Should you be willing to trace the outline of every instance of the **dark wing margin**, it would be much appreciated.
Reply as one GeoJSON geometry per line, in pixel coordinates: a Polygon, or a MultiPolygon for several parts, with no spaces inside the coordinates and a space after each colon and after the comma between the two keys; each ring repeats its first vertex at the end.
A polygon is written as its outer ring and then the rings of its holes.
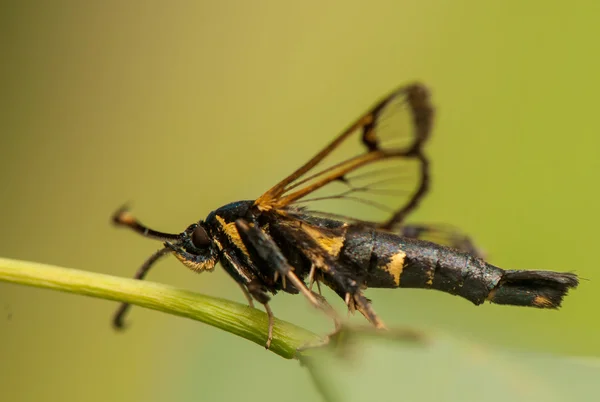
{"type": "Polygon", "coordinates": [[[398,229],[408,214],[417,207],[429,188],[429,162],[422,149],[431,132],[435,110],[430,102],[429,92],[423,84],[415,83],[396,89],[373,106],[309,161],[258,198],[254,205],[260,210],[282,209],[293,206],[304,207],[310,202],[312,206],[318,201],[345,200],[369,206],[385,213],[385,217],[374,220],[359,220],[386,230],[398,229]],[[342,153],[342,148],[351,149],[354,156],[337,161],[334,156],[342,153]],[[395,208],[388,207],[393,201],[395,208]],[[396,205],[401,198],[401,206],[396,205]]]}

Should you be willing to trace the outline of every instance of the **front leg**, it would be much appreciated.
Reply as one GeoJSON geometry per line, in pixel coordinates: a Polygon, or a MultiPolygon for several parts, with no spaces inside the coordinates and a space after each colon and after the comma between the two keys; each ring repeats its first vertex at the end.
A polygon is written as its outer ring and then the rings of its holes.
{"type": "Polygon", "coordinates": [[[314,306],[318,308],[323,308],[314,295],[298,277],[293,271],[293,267],[290,266],[285,257],[275,242],[264,231],[242,219],[238,219],[235,223],[239,234],[244,243],[254,249],[260,258],[280,275],[290,281],[309,301],[314,306]]]}
{"type": "Polygon", "coordinates": [[[222,256],[221,262],[226,271],[239,285],[247,299],[250,306],[254,308],[253,299],[262,304],[264,307],[268,317],[268,331],[267,340],[265,346],[268,350],[273,339],[274,316],[269,304],[270,298],[264,285],[260,280],[244,268],[244,263],[234,254],[224,249],[222,256]]]}

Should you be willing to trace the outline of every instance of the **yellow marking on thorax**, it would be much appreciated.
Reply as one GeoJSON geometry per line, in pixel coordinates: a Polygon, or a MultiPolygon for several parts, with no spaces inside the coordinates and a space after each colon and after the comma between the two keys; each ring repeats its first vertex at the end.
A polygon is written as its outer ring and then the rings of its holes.
{"type": "Polygon", "coordinates": [[[395,254],[391,257],[390,262],[382,268],[387,272],[393,277],[394,282],[398,287],[400,284],[400,277],[404,267],[404,262],[406,257],[406,253],[401,250],[395,254]]]}
{"type": "Polygon", "coordinates": [[[223,218],[216,214],[216,219],[221,226],[222,230],[233,244],[239,249],[249,258],[249,254],[247,249],[241,238],[237,229],[234,222],[227,223],[223,218]]]}
{"type": "Polygon", "coordinates": [[[319,229],[309,225],[303,224],[302,223],[301,227],[303,231],[311,237],[314,241],[330,255],[334,257],[338,256],[344,244],[346,231],[346,226],[342,226],[343,231],[341,235],[335,236],[331,236],[328,232],[330,231],[326,229],[319,229]]]}

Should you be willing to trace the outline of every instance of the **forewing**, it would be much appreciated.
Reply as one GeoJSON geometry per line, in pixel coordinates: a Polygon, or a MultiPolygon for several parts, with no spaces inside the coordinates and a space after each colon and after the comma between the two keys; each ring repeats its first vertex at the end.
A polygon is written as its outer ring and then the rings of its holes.
{"type": "Polygon", "coordinates": [[[395,90],[372,107],[311,160],[257,199],[255,204],[260,210],[285,209],[292,207],[303,207],[311,211],[318,211],[331,216],[350,216],[358,221],[372,223],[384,229],[395,229],[417,205],[427,191],[429,182],[429,163],[422,150],[431,130],[434,112],[427,89],[422,84],[413,84],[395,90]]]}

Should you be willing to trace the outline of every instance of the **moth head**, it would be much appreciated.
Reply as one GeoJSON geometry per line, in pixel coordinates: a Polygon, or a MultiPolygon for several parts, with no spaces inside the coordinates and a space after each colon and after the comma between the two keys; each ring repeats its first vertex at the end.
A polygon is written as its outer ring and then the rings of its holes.
{"type": "Polygon", "coordinates": [[[203,221],[190,225],[180,236],[180,241],[175,243],[165,242],[165,247],[170,248],[175,257],[183,263],[187,267],[196,272],[211,271],[213,270],[218,259],[218,249],[208,229],[203,221]]]}
{"type": "Polygon", "coordinates": [[[189,226],[182,232],[178,234],[157,231],[146,226],[141,223],[130,213],[126,207],[123,207],[114,214],[112,219],[113,223],[119,226],[127,227],[144,236],[153,239],[163,241],[164,248],[158,251],[149,258],[138,272],[137,279],[142,279],[153,264],[161,257],[169,253],[171,253],[186,266],[196,272],[212,271],[214,268],[218,259],[218,249],[214,241],[206,224],[202,220],[189,226]]]}

